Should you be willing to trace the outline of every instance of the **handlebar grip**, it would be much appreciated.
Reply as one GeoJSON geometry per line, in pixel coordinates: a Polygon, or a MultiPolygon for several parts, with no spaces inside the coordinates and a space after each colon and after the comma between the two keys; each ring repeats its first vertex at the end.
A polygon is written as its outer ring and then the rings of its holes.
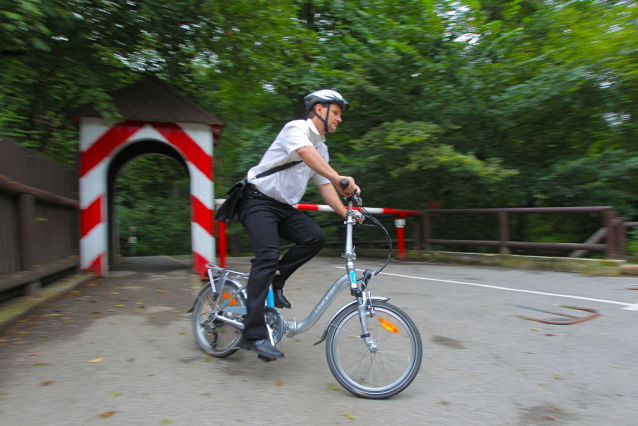
{"type": "Polygon", "coordinates": [[[345,179],[344,179],[340,181],[340,185],[344,191],[347,189],[350,184],[349,180],[345,179]]]}

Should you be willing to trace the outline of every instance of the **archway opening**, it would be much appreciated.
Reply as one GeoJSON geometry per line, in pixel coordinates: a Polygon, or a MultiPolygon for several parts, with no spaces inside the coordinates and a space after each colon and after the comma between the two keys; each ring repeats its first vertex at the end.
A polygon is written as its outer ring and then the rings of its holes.
{"type": "Polygon", "coordinates": [[[150,140],[145,140],[129,145],[117,154],[110,163],[108,174],[108,203],[109,267],[116,270],[121,256],[186,255],[190,255],[192,250],[191,242],[190,177],[186,163],[180,153],[168,144],[150,140]]]}

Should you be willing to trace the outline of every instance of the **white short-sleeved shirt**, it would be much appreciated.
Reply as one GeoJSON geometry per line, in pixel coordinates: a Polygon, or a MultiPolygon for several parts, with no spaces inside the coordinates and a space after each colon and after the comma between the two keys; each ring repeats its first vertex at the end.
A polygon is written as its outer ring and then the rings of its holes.
{"type": "Polygon", "coordinates": [[[252,179],[258,174],[289,162],[301,160],[296,150],[304,146],[314,146],[326,161],[329,161],[328,147],[325,143],[325,137],[320,135],[311,119],[305,120],[295,120],[286,124],[264,155],[259,164],[248,171],[247,178],[260,192],[281,202],[291,205],[297,204],[305,193],[309,179],[314,178],[316,185],[330,184],[330,180],[318,174],[304,163],[301,163],[289,168],[259,179],[252,179]]]}

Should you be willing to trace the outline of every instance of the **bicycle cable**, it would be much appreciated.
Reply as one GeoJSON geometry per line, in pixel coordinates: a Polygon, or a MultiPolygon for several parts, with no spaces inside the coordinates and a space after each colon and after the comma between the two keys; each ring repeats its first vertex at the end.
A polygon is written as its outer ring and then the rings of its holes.
{"type": "Polygon", "coordinates": [[[390,236],[386,228],[374,217],[362,206],[358,208],[362,213],[364,217],[374,223],[374,225],[360,224],[366,226],[375,226],[380,228],[384,231],[385,235],[389,248],[389,253],[385,263],[378,271],[374,272],[375,276],[381,272],[389,263],[391,259],[392,251],[392,241],[390,236]]]}

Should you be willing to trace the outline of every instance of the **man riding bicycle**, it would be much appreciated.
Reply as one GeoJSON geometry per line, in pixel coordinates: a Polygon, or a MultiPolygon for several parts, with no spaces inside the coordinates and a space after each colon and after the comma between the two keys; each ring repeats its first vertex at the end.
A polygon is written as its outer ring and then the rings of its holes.
{"type": "Polygon", "coordinates": [[[247,286],[247,313],[244,319],[242,347],[251,350],[268,359],[284,357],[283,353],[270,343],[264,317],[264,306],[270,284],[273,285],[275,306],[279,308],[291,308],[290,302],[284,297],[283,290],[285,282],[297,269],[315,256],[326,245],[326,238],[320,227],[305,214],[293,207],[304,195],[309,179],[313,178],[324,201],[334,210],[345,218],[345,210],[338,193],[348,196],[359,189],[352,177],[339,175],[329,164],[328,148],[325,143],[325,134],[334,132],[341,121],[341,113],[348,110],[350,105],[338,92],[331,90],[320,90],[307,95],[304,99],[308,115],[307,120],[295,120],[286,124],[264,155],[259,164],[248,171],[247,177],[249,182],[242,198],[239,214],[239,220],[247,231],[255,253],[247,286]],[[279,237],[295,243],[281,259],[279,237]],[[255,176],[283,165],[287,166],[279,171],[260,178],[255,176]],[[345,179],[349,181],[349,185],[344,191],[338,183],[345,179]]]}

